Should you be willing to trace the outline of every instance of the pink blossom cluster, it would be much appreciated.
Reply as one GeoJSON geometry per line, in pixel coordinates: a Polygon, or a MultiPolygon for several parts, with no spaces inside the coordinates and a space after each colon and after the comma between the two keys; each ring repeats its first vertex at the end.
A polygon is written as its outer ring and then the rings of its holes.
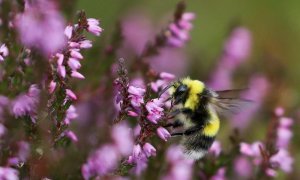
{"type": "MultiPolygon", "coordinates": [[[[128,86],[128,97],[130,106],[127,110],[127,115],[133,117],[137,118],[139,125],[138,127],[143,127],[147,126],[156,131],[148,131],[147,128],[141,129],[136,134],[138,140],[133,149],[132,153],[129,157],[127,162],[136,166],[132,171],[136,174],[140,174],[147,166],[148,158],[156,155],[156,149],[153,145],[146,141],[143,137],[147,136],[146,134],[150,133],[151,134],[156,133],[162,140],[167,141],[167,139],[171,137],[169,131],[160,125],[163,117],[165,116],[165,109],[166,104],[165,100],[168,95],[164,95],[164,97],[149,99],[144,95],[151,92],[146,92],[146,90],[142,85],[138,87],[133,85],[128,86]]],[[[170,83],[175,77],[174,75],[164,72],[160,74],[159,79],[154,82],[151,82],[150,85],[152,89],[155,93],[162,89],[170,83]]],[[[118,93],[116,100],[120,99],[120,93],[118,93]]],[[[118,103],[124,103],[124,100],[119,100],[118,103]]],[[[138,84],[144,84],[142,81],[138,84]]]]}
{"type": "Polygon", "coordinates": [[[33,1],[25,0],[25,7],[24,12],[17,15],[15,19],[14,23],[18,31],[21,42],[27,47],[37,49],[41,51],[44,55],[48,56],[51,54],[56,52],[64,47],[66,43],[66,39],[63,34],[64,30],[65,22],[63,16],[59,12],[56,5],[53,1],[43,0],[37,1],[33,1]]]}
{"type": "Polygon", "coordinates": [[[193,28],[193,24],[190,22],[195,19],[195,14],[190,12],[186,12],[182,14],[180,19],[174,22],[169,25],[167,33],[166,32],[167,38],[167,44],[171,46],[178,47],[183,47],[189,39],[189,31],[193,28]]]}
{"type": "Polygon", "coordinates": [[[116,169],[122,157],[126,157],[132,152],[133,146],[133,134],[130,128],[124,123],[116,125],[112,128],[111,134],[112,142],[102,146],[89,156],[87,161],[82,167],[82,175],[85,179],[89,179],[92,177],[100,177],[105,175],[111,172],[116,169]]]}
{"type": "MultiPolygon", "coordinates": [[[[290,154],[288,150],[288,146],[292,136],[291,125],[293,124],[293,120],[291,118],[283,117],[283,109],[279,107],[275,110],[275,114],[279,117],[279,124],[277,128],[276,134],[277,136],[275,144],[276,144],[277,152],[270,157],[269,158],[269,168],[266,169],[265,172],[268,176],[275,177],[277,176],[277,168],[289,174],[292,170],[292,166],[294,161],[290,154]]],[[[264,144],[260,142],[256,142],[252,144],[242,143],[240,145],[240,150],[241,154],[247,157],[251,157],[252,163],[256,166],[260,165],[263,161],[262,152],[265,148],[264,144]]],[[[240,158],[239,162],[237,163],[241,163],[250,168],[252,167],[246,164],[250,163],[245,159],[240,158]]],[[[247,173],[241,172],[240,175],[250,175],[247,173]]],[[[237,164],[235,169],[239,169],[238,167],[239,165],[237,164]]]]}
{"type": "Polygon", "coordinates": [[[0,179],[7,180],[19,180],[19,173],[16,169],[9,167],[1,167],[0,165],[0,179]]]}
{"type": "Polygon", "coordinates": [[[146,143],[142,146],[139,144],[134,145],[132,155],[128,158],[127,162],[135,165],[134,169],[132,171],[134,174],[139,175],[144,171],[147,167],[148,158],[152,156],[156,156],[156,150],[154,146],[149,143],[146,143]]]}
{"type": "Polygon", "coordinates": [[[252,41],[250,32],[247,28],[241,27],[236,27],[232,32],[229,37],[226,41],[224,45],[223,52],[216,68],[212,74],[208,83],[208,85],[210,88],[218,90],[219,89],[229,89],[231,88],[232,76],[233,72],[247,59],[250,53],[252,41]]]}
{"type": "Polygon", "coordinates": [[[31,85],[28,91],[28,92],[18,95],[15,99],[11,100],[11,111],[14,116],[18,118],[18,117],[22,117],[28,115],[30,116],[33,122],[35,122],[35,120],[37,113],[37,109],[39,101],[40,91],[40,90],[37,85],[33,84],[34,85],[31,85]]]}

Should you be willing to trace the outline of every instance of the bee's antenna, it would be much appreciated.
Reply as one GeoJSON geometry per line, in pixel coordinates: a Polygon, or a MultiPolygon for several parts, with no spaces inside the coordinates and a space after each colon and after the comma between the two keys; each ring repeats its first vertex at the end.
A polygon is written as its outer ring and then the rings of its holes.
{"type": "Polygon", "coordinates": [[[173,86],[175,85],[173,84],[171,84],[167,86],[160,91],[158,95],[158,98],[160,98],[162,94],[166,92],[167,90],[173,86]]]}

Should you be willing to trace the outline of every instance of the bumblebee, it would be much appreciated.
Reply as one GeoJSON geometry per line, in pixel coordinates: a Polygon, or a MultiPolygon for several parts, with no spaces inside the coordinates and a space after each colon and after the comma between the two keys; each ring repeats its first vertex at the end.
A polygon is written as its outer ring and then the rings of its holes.
{"type": "Polygon", "coordinates": [[[174,121],[172,123],[168,123],[165,127],[173,127],[174,131],[181,128],[181,131],[176,131],[171,134],[173,136],[182,136],[181,144],[184,146],[184,153],[188,158],[197,159],[195,160],[202,158],[208,151],[215,139],[220,127],[220,120],[219,115],[226,115],[237,112],[239,108],[250,101],[233,97],[240,93],[241,90],[236,90],[214,91],[206,87],[204,83],[198,80],[193,80],[188,77],[175,82],[163,89],[160,94],[162,94],[169,89],[170,97],[174,109],[172,111],[174,121]]]}

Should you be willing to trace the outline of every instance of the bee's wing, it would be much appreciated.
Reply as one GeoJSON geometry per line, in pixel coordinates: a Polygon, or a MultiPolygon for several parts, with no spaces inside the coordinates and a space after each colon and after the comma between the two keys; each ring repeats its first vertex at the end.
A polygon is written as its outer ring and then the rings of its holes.
{"type": "Polygon", "coordinates": [[[216,94],[217,92],[218,97],[225,98],[234,98],[239,99],[242,93],[248,90],[248,88],[244,88],[246,89],[233,89],[229,90],[215,91],[216,94]]]}
{"type": "Polygon", "coordinates": [[[253,104],[253,101],[245,99],[240,98],[240,94],[246,90],[244,89],[239,89],[235,90],[230,90],[220,91],[216,91],[217,96],[211,98],[210,104],[213,106],[219,115],[229,117],[240,112],[253,104]]]}

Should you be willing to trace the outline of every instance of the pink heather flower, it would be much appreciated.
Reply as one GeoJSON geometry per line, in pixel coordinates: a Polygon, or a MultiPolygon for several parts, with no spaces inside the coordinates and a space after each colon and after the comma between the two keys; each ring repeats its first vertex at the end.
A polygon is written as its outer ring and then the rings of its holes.
{"type": "Polygon", "coordinates": [[[92,177],[93,176],[101,176],[106,174],[114,170],[117,166],[117,164],[120,159],[118,152],[118,150],[112,145],[104,145],[89,157],[87,163],[82,166],[82,174],[84,178],[84,179],[88,179],[92,177]]]}
{"type": "Polygon", "coordinates": [[[49,55],[54,53],[63,48],[66,44],[66,39],[64,35],[64,31],[65,27],[64,19],[59,12],[55,7],[54,3],[51,1],[41,1],[30,3],[30,1],[25,1],[25,9],[24,13],[18,15],[15,22],[17,30],[18,30],[20,39],[25,46],[32,48],[32,47],[41,50],[45,55],[49,55]]]}
{"type": "Polygon", "coordinates": [[[74,48],[79,48],[80,46],[81,45],[77,42],[68,42],[69,47],[74,48]]]}
{"type": "Polygon", "coordinates": [[[134,158],[133,156],[129,156],[128,160],[127,161],[127,162],[135,165],[136,166],[132,169],[131,173],[132,173],[138,176],[147,168],[147,164],[148,160],[145,154],[143,153],[142,153],[139,158],[134,158]]]}
{"type": "Polygon", "coordinates": [[[133,117],[137,117],[138,115],[136,112],[132,111],[128,111],[127,113],[128,115],[133,117]]]}
{"type": "Polygon", "coordinates": [[[292,170],[292,166],[294,161],[292,157],[290,156],[288,151],[285,149],[279,149],[278,153],[277,153],[270,158],[270,163],[271,163],[276,166],[276,165],[282,170],[287,173],[290,173],[292,170]]]}
{"type": "Polygon", "coordinates": [[[92,18],[88,18],[87,20],[88,26],[87,30],[91,33],[97,36],[99,36],[103,30],[99,25],[99,20],[92,18]]]}
{"type": "Polygon", "coordinates": [[[65,66],[62,65],[58,65],[57,70],[59,75],[63,78],[65,78],[66,74],[66,70],[65,66]]]}
{"type": "Polygon", "coordinates": [[[74,92],[69,89],[66,89],[66,95],[70,98],[74,100],[77,100],[77,97],[74,92]]]}
{"type": "Polygon", "coordinates": [[[143,79],[141,77],[137,77],[133,79],[129,82],[129,85],[136,87],[142,88],[145,89],[146,87],[146,86],[143,79]]]}
{"type": "Polygon", "coordinates": [[[165,141],[167,141],[167,139],[171,137],[171,135],[168,131],[168,130],[162,127],[158,127],[160,128],[157,128],[157,133],[160,138],[165,141]]]}
{"type": "Polygon", "coordinates": [[[112,128],[111,135],[115,145],[119,152],[124,156],[128,156],[133,150],[134,142],[133,137],[133,133],[127,124],[119,124],[117,125],[116,125],[112,128]]]}
{"type": "Polygon", "coordinates": [[[64,55],[60,53],[58,53],[55,55],[58,59],[57,60],[57,64],[60,66],[62,66],[64,58],[64,55]]]}
{"type": "Polygon", "coordinates": [[[76,70],[80,68],[81,66],[80,61],[79,63],[78,59],[72,58],[71,57],[68,59],[68,63],[69,67],[73,70],[76,70]]]}
{"type": "Polygon", "coordinates": [[[48,91],[51,95],[54,91],[56,87],[57,83],[52,80],[49,85],[48,90],[48,91]]]}
{"type": "Polygon", "coordinates": [[[78,139],[75,133],[74,132],[69,130],[70,131],[68,131],[65,133],[66,137],[70,138],[73,142],[77,142],[78,140],[78,139]]]}
{"type": "Polygon", "coordinates": [[[243,143],[240,144],[240,151],[242,154],[253,158],[253,162],[255,165],[259,165],[260,164],[262,159],[260,149],[260,145],[263,149],[264,148],[263,144],[260,142],[255,142],[251,144],[243,143]]]}
{"type": "Polygon", "coordinates": [[[247,58],[250,53],[252,41],[251,43],[251,35],[250,31],[246,28],[242,27],[237,27],[239,28],[234,29],[229,38],[225,44],[224,49],[225,52],[232,60],[233,61],[237,63],[237,62],[242,61],[247,58]]]}
{"type": "MultiPolygon", "coordinates": [[[[293,133],[291,129],[291,127],[293,124],[293,119],[285,117],[280,117],[279,121],[279,125],[277,131],[277,142],[276,140],[277,147],[282,148],[287,148],[291,139],[293,135],[293,133]]],[[[274,110],[278,112],[275,112],[277,116],[279,116],[283,115],[283,111],[285,111],[281,108],[277,108],[274,110]]]]}
{"type": "Polygon", "coordinates": [[[39,100],[39,91],[36,86],[32,85],[29,89],[28,93],[17,96],[12,102],[12,113],[16,116],[14,117],[19,117],[27,115],[29,115],[33,118],[35,117],[39,100]]]}
{"type": "Polygon", "coordinates": [[[251,35],[249,31],[245,28],[241,27],[237,27],[239,28],[234,29],[230,36],[227,40],[224,45],[223,53],[220,58],[219,62],[211,77],[210,76],[210,81],[208,82],[208,86],[213,89],[230,89],[231,87],[232,79],[232,75],[235,69],[243,62],[244,62],[250,53],[251,45],[251,35]]]}
{"type": "Polygon", "coordinates": [[[131,100],[131,102],[132,106],[136,107],[140,107],[141,104],[144,103],[143,97],[145,92],[145,89],[132,86],[129,86],[128,92],[130,93],[129,97],[131,100]]]}
{"type": "Polygon", "coordinates": [[[283,116],[284,112],[284,109],[281,107],[277,107],[274,111],[275,115],[279,117],[282,116],[283,116]]]}
{"type": "Polygon", "coordinates": [[[209,150],[209,152],[213,154],[213,155],[217,157],[218,156],[219,156],[222,150],[221,145],[222,144],[218,141],[214,141],[212,145],[209,150]]]}
{"type": "Polygon", "coordinates": [[[161,72],[160,74],[160,78],[166,80],[172,81],[176,78],[175,75],[174,75],[170,73],[165,72],[161,72]]]}
{"type": "Polygon", "coordinates": [[[189,13],[184,13],[181,18],[178,22],[171,23],[169,26],[169,30],[170,34],[167,35],[168,40],[167,41],[168,45],[176,47],[180,47],[184,46],[186,42],[189,38],[189,32],[192,28],[192,26],[191,22],[195,17],[196,16],[192,13],[188,12],[189,13]]]}
{"type": "Polygon", "coordinates": [[[291,130],[287,128],[279,127],[277,130],[277,147],[286,148],[287,148],[291,139],[293,135],[292,131],[291,130]]]}
{"type": "Polygon", "coordinates": [[[3,180],[19,180],[19,172],[15,169],[8,167],[0,167],[0,179],[3,180]]]}
{"type": "Polygon", "coordinates": [[[29,88],[28,92],[28,96],[33,97],[38,97],[40,93],[40,90],[36,84],[32,84],[29,88]]]}
{"type": "Polygon", "coordinates": [[[245,143],[241,142],[243,143],[240,143],[240,152],[245,155],[253,157],[255,156],[259,156],[261,155],[260,151],[259,146],[262,146],[263,147],[261,142],[254,142],[253,144],[249,144],[245,143]]]}
{"type": "Polygon", "coordinates": [[[249,178],[252,174],[252,165],[250,161],[244,156],[239,156],[236,160],[235,158],[234,165],[234,169],[236,173],[240,176],[245,178],[249,178]]]}
{"type": "Polygon", "coordinates": [[[80,53],[78,49],[71,49],[70,52],[71,57],[78,59],[83,59],[83,57],[81,53],[80,53]]]}
{"type": "Polygon", "coordinates": [[[70,125],[70,121],[78,117],[78,116],[75,106],[71,105],[70,106],[66,112],[66,116],[64,120],[64,123],[68,125],[69,123],[70,125]]]}
{"type": "Polygon", "coordinates": [[[139,96],[143,96],[145,92],[145,89],[137,87],[131,86],[129,86],[128,92],[133,95],[139,96]]]}
{"type": "Polygon", "coordinates": [[[285,117],[281,117],[279,122],[279,126],[285,128],[291,128],[291,127],[293,124],[293,119],[285,117]]]}
{"type": "Polygon", "coordinates": [[[267,175],[271,177],[276,177],[277,175],[277,174],[276,170],[275,170],[271,168],[267,168],[265,172],[266,174],[267,175]]]}
{"type": "Polygon", "coordinates": [[[152,122],[152,123],[157,124],[157,121],[162,117],[164,113],[163,114],[164,109],[159,106],[162,106],[163,105],[157,98],[155,99],[150,100],[152,101],[147,102],[146,107],[146,108],[148,112],[147,119],[152,122]]]}
{"type": "Polygon", "coordinates": [[[66,27],[64,31],[64,34],[68,37],[66,38],[71,39],[72,35],[73,27],[69,25],[69,26],[66,27]]]}
{"type": "Polygon", "coordinates": [[[80,79],[85,79],[85,77],[80,73],[76,71],[72,71],[71,74],[72,77],[80,79]]]}
{"type": "Polygon", "coordinates": [[[136,144],[135,146],[134,144],[133,151],[132,155],[133,153],[132,157],[135,159],[138,159],[142,156],[143,152],[141,147],[140,144],[136,144]]]}
{"type": "Polygon", "coordinates": [[[84,40],[79,42],[79,47],[83,49],[87,49],[92,47],[92,42],[89,40],[84,40]]]}
{"type": "Polygon", "coordinates": [[[156,156],[156,149],[149,143],[145,143],[143,147],[143,150],[144,152],[147,157],[156,156]]]}
{"type": "Polygon", "coordinates": [[[162,89],[168,85],[175,79],[175,75],[169,73],[163,72],[161,73],[160,74],[160,78],[162,79],[158,79],[156,82],[152,82],[151,85],[151,87],[153,91],[158,92],[160,88],[161,89],[162,89]]]}
{"type": "Polygon", "coordinates": [[[9,51],[6,45],[4,44],[2,44],[0,48],[0,62],[5,60],[3,59],[8,56],[9,52],[9,51]]]}
{"type": "Polygon", "coordinates": [[[223,167],[219,169],[218,170],[214,176],[210,178],[212,179],[210,180],[226,180],[226,175],[225,177],[226,169],[227,168],[223,167]]]}

